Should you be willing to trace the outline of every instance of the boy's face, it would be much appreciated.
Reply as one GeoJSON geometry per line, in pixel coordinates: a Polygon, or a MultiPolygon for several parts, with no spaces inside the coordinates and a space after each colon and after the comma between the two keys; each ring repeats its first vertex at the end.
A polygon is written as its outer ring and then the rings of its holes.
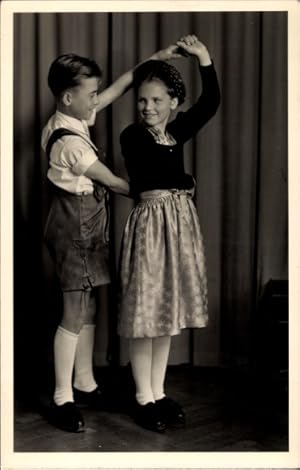
{"type": "Polygon", "coordinates": [[[70,115],[80,120],[89,120],[91,117],[93,111],[98,103],[98,96],[97,96],[99,85],[99,79],[95,77],[81,79],[81,84],[69,90],[70,96],[69,109],[70,115]]]}

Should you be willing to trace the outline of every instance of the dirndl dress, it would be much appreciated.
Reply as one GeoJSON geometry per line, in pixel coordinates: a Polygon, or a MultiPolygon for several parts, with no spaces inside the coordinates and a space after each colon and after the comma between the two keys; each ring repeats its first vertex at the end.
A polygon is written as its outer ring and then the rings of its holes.
{"type": "Polygon", "coordinates": [[[120,336],[130,338],[154,337],[179,334],[182,329],[206,327],[208,321],[207,296],[207,283],[203,240],[196,208],[192,199],[192,190],[154,190],[143,192],[140,196],[140,200],[129,216],[123,234],[120,258],[120,304],[118,330],[120,336]]]}
{"type": "Polygon", "coordinates": [[[84,194],[76,194],[70,193],[51,184],[53,196],[44,234],[44,239],[54,263],[57,274],[63,291],[90,290],[94,287],[105,284],[110,283],[109,260],[109,229],[108,194],[105,188],[96,184],[94,193],[84,194]]]}

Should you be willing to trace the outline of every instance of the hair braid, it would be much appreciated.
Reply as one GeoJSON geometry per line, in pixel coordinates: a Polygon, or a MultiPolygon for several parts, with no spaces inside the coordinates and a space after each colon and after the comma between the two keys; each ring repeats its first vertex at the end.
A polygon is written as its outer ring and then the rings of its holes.
{"type": "Polygon", "coordinates": [[[133,85],[135,89],[139,88],[143,82],[158,80],[164,83],[168,90],[169,95],[173,98],[178,98],[178,104],[183,104],[186,94],[185,86],[182,78],[179,72],[175,67],[171,65],[166,62],[157,60],[150,60],[138,66],[134,73],[134,80],[133,85]]]}

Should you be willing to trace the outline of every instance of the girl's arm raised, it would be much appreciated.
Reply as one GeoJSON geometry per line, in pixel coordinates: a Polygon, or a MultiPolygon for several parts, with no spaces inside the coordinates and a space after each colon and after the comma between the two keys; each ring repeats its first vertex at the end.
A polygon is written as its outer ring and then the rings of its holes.
{"type": "Polygon", "coordinates": [[[177,43],[178,47],[185,52],[186,56],[198,58],[199,68],[202,80],[202,92],[196,103],[185,112],[179,112],[174,120],[168,124],[168,129],[178,142],[184,143],[195,135],[211,118],[216,112],[220,103],[220,91],[217,77],[212,60],[207,49],[204,44],[199,41],[197,37],[193,35],[182,37],[177,43]]]}
{"type": "MultiPolygon", "coordinates": [[[[113,84],[108,87],[98,95],[98,104],[96,107],[96,112],[100,111],[109,105],[127,91],[131,87],[133,79],[133,73],[138,64],[136,67],[130,70],[119,77],[113,84]]],[[[168,60],[181,57],[183,56],[177,52],[179,46],[175,45],[171,45],[165,49],[158,51],[146,60],[168,60]]]]}
{"type": "Polygon", "coordinates": [[[177,46],[187,54],[185,55],[195,56],[198,60],[200,66],[207,66],[212,64],[209,52],[204,44],[198,40],[197,36],[193,35],[188,35],[183,37],[177,42],[177,46]]]}

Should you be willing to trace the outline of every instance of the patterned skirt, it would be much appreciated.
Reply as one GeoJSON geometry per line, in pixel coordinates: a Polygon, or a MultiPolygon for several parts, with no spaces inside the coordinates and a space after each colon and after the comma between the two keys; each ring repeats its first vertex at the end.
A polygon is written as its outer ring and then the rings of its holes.
{"type": "Polygon", "coordinates": [[[179,334],[183,328],[199,328],[207,325],[208,318],[207,307],[207,284],[203,243],[198,216],[192,198],[191,191],[179,190],[155,190],[142,193],[140,201],[128,217],[123,236],[120,259],[120,278],[121,290],[118,331],[121,336],[129,338],[150,337],[179,334]]]}

